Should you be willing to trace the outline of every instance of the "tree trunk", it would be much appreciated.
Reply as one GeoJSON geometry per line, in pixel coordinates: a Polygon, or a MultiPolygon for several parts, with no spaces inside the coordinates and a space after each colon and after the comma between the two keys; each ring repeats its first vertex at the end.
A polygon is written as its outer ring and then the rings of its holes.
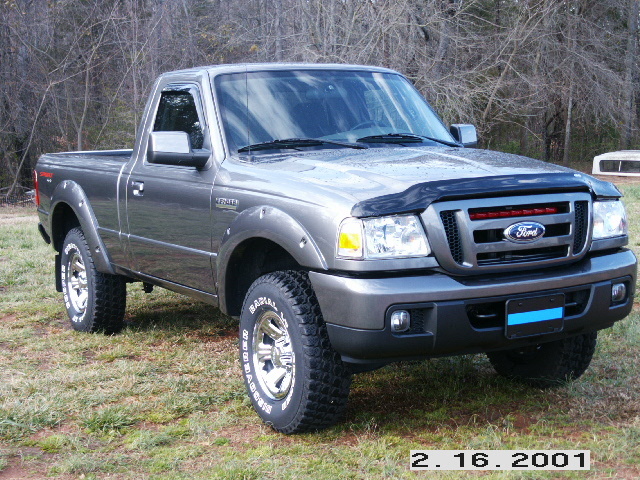
{"type": "MultiPolygon", "coordinates": [[[[567,103],[565,134],[563,150],[563,165],[568,167],[570,155],[570,144],[573,112],[574,92],[574,81],[575,63],[572,57],[569,63],[569,85],[567,103]]],[[[567,6],[567,21],[569,25],[568,33],[569,37],[567,42],[570,55],[577,55],[576,49],[577,45],[577,18],[579,7],[577,4],[573,5],[575,9],[573,12],[569,9],[572,5],[570,2],[567,6]]]]}
{"type": "Polygon", "coordinates": [[[624,104],[624,130],[621,139],[621,146],[626,149],[630,149],[632,144],[633,125],[635,116],[635,108],[634,103],[635,95],[634,80],[636,71],[638,38],[638,19],[640,12],[639,10],[640,0],[629,0],[629,13],[627,31],[627,46],[625,56],[625,79],[623,92],[624,104]]]}
{"type": "Polygon", "coordinates": [[[567,108],[567,117],[565,129],[564,147],[563,154],[563,165],[567,167],[569,163],[570,147],[570,142],[572,123],[573,110],[574,94],[574,86],[572,80],[569,90],[569,94],[567,108]]]}
{"type": "Polygon", "coordinates": [[[90,82],[90,66],[91,65],[87,64],[85,74],[84,96],[83,101],[83,107],[81,116],[77,131],[77,150],[79,151],[83,150],[83,139],[84,141],[83,132],[85,123],[87,116],[87,111],[90,99],[89,100],[90,82]]]}
{"type": "Polygon", "coordinates": [[[281,20],[282,14],[281,1],[275,1],[273,5],[274,12],[275,18],[274,23],[275,45],[275,60],[278,62],[282,62],[283,58],[282,47],[282,38],[283,36],[281,20]]]}
{"type": "Polygon", "coordinates": [[[435,67],[435,72],[438,78],[439,77],[443,76],[446,71],[446,65],[449,54],[449,49],[451,38],[453,34],[453,23],[457,10],[461,8],[463,0],[443,0],[442,10],[443,18],[442,18],[440,35],[435,57],[436,64],[435,67]]]}

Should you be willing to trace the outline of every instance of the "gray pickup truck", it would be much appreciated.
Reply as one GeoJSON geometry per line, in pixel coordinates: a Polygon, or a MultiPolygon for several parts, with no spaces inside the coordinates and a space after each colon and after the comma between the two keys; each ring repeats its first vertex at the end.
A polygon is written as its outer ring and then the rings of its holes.
{"type": "Polygon", "coordinates": [[[40,233],[55,250],[56,282],[75,330],[114,333],[124,326],[126,283],[140,281],[148,292],[156,285],[208,302],[240,320],[240,362],[248,393],[259,416],[279,432],[292,433],[323,428],[336,422],[345,410],[352,375],[400,360],[485,352],[500,375],[544,387],[579,377],[589,365],[599,331],[630,314],[637,272],[636,257],[627,248],[627,219],[620,192],[611,184],[568,169],[514,155],[476,149],[476,129],[469,124],[446,127],[409,81],[397,72],[382,68],[344,65],[258,64],[204,67],[163,74],[153,86],[133,150],[73,152],[42,155],[35,170],[40,233]]]}

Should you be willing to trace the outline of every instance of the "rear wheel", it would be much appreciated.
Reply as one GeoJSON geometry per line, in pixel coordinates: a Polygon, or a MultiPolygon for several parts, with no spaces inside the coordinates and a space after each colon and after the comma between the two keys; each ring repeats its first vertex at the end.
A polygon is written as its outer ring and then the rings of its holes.
{"type": "Polygon", "coordinates": [[[61,254],[61,277],[65,306],[70,319],[75,330],[94,333],[100,331],[110,334],[119,332],[124,327],[124,317],[126,302],[126,283],[121,276],[105,274],[97,271],[94,265],[91,253],[82,230],[78,227],[70,230],[65,238],[61,254]]]}
{"type": "Polygon", "coordinates": [[[254,407],[264,422],[283,433],[296,433],[325,428],[335,423],[343,414],[346,406],[351,379],[350,374],[337,352],[332,349],[316,298],[306,273],[291,271],[269,273],[257,279],[250,288],[243,305],[240,324],[240,356],[246,387],[254,407]]]}
{"type": "Polygon", "coordinates": [[[547,343],[515,349],[487,353],[488,358],[497,372],[502,376],[542,388],[557,386],[580,377],[587,369],[594,353],[597,339],[597,331],[547,343]]]}

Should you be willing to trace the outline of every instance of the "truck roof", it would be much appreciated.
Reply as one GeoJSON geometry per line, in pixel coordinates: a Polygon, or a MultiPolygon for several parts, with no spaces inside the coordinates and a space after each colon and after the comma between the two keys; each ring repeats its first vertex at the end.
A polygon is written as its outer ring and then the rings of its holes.
{"type": "Polygon", "coordinates": [[[231,64],[213,65],[197,67],[175,71],[167,72],[163,75],[168,74],[189,73],[207,71],[213,76],[223,73],[233,73],[275,70],[339,70],[374,71],[384,73],[399,73],[399,72],[386,68],[374,66],[343,64],[319,63],[266,63],[245,63],[231,64]]]}

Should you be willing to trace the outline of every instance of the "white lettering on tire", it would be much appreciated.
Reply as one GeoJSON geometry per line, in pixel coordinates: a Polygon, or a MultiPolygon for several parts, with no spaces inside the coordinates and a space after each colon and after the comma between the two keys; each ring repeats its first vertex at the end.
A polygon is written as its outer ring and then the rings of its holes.
{"type": "Polygon", "coordinates": [[[248,343],[249,333],[245,328],[242,333],[242,354],[243,368],[248,386],[253,398],[258,405],[265,413],[270,414],[272,410],[272,406],[265,401],[260,394],[251,374],[251,367],[249,362],[248,343]]]}
{"type": "Polygon", "coordinates": [[[252,315],[254,314],[257,308],[265,304],[271,307],[278,313],[278,309],[274,301],[267,297],[259,297],[258,299],[254,300],[254,302],[249,306],[249,310],[252,315]]]}
{"type": "Polygon", "coordinates": [[[63,292],[63,298],[65,306],[67,310],[70,308],[70,304],[67,289],[66,278],[65,280],[66,274],[66,267],[65,265],[61,265],[61,280],[63,292]]]}
{"type": "MultiPolygon", "coordinates": [[[[67,272],[66,265],[62,264],[61,267],[61,279],[63,294],[63,298],[65,306],[68,312],[71,307],[68,290],[66,278],[67,272]]],[[[75,323],[79,323],[83,321],[86,314],[86,309],[81,315],[75,314],[71,316],[71,321],[75,323]]],[[[71,250],[79,251],[77,246],[73,243],[70,243],[65,246],[64,252],[67,256],[71,250]]]]}
{"type": "MultiPolygon", "coordinates": [[[[60,265],[60,275],[62,282],[62,296],[64,300],[64,305],[68,312],[71,307],[71,303],[69,300],[69,292],[67,289],[67,265],[60,265]]],[[[70,317],[73,323],[79,323],[83,321],[87,312],[86,310],[80,315],[76,314],[70,317]]],[[[78,247],[76,247],[75,243],[68,243],[64,250],[64,252],[67,256],[72,249],[78,250],[78,247]]]]}
{"type": "Polygon", "coordinates": [[[281,408],[283,412],[287,407],[288,407],[291,401],[294,390],[295,384],[295,374],[294,376],[291,385],[289,393],[285,399],[283,403],[281,408]]]}

